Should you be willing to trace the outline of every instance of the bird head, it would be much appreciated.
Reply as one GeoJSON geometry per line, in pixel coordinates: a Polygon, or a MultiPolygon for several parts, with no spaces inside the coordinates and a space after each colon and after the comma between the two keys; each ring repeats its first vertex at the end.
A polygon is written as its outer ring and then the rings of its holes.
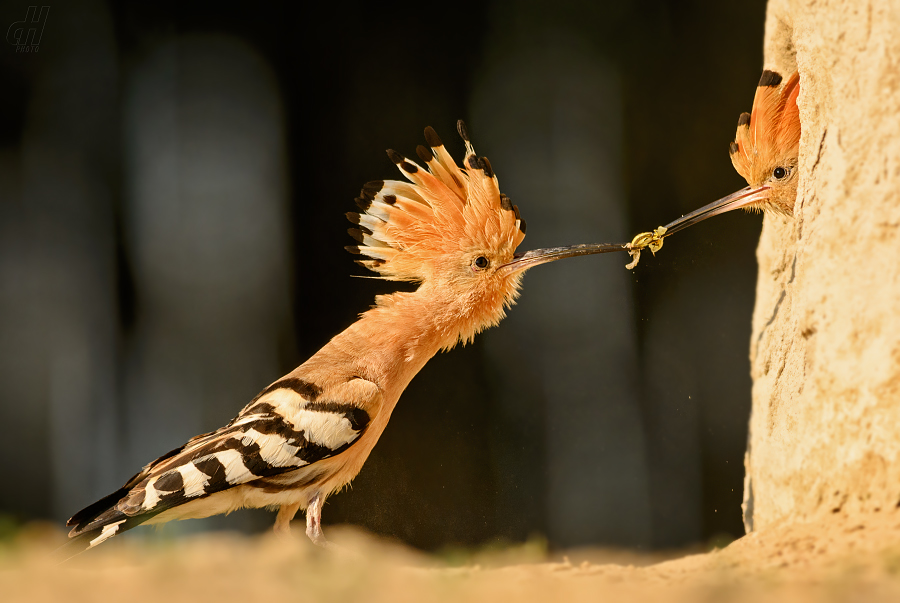
{"type": "Polygon", "coordinates": [[[459,330],[461,340],[468,341],[479,331],[500,321],[517,297],[523,272],[533,266],[567,257],[623,250],[623,245],[580,245],[516,253],[525,236],[526,226],[517,207],[499,189],[498,181],[488,158],[476,156],[463,121],[458,121],[458,130],[467,147],[462,169],[456,164],[433,129],[426,128],[425,137],[430,149],[419,145],[416,153],[424,166],[389,149],[386,153],[409,182],[377,181],[366,184],[356,202],[361,211],[346,215],[357,226],[347,231],[360,243],[346,249],[363,257],[356,262],[387,280],[416,282],[453,315],[458,322],[465,323],[459,330]]]}
{"type": "Polygon", "coordinates": [[[774,211],[786,215],[792,215],[798,184],[798,159],[801,130],[797,100],[800,89],[799,73],[795,72],[782,87],[782,77],[773,71],[764,71],[758,86],[751,114],[744,113],[739,117],[735,141],[730,144],[730,157],[735,168],[746,180],[750,188],[758,190],[766,188],[757,200],[745,206],[748,210],[755,208],[774,211]]]}
{"type": "Polygon", "coordinates": [[[748,183],[747,187],[684,216],[667,226],[667,236],[707,218],[736,209],[763,210],[791,217],[797,193],[799,144],[801,129],[797,100],[800,89],[799,73],[795,72],[784,84],[780,74],[765,69],[760,79],[750,113],[743,113],[739,117],[735,139],[730,145],[729,152],[734,167],[748,183]]]}

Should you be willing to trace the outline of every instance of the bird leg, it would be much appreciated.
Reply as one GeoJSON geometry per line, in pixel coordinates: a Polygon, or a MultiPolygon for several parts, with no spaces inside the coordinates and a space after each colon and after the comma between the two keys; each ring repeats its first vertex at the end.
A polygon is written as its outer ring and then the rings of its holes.
{"type": "Polygon", "coordinates": [[[288,537],[291,531],[290,524],[291,521],[300,507],[300,502],[288,505],[282,505],[279,509],[274,526],[274,530],[275,534],[281,537],[288,537]]]}
{"type": "Polygon", "coordinates": [[[309,501],[306,511],[306,534],[314,544],[324,547],[328,547],[332,545],[324,536],[321,526],[321,510],[323,499],[318,491],[309,501]]]}

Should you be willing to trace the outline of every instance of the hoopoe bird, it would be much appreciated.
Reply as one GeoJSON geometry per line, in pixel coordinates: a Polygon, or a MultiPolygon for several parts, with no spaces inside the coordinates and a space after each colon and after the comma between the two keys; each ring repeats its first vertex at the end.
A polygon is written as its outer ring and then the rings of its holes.
{"type": "Polygon", "coordinates": [[[278,508],[274,529],[279,534],[289,533],[291,520],[300,509],[306,509],[306,534],[315,544],[327,545],[321,526],[321,508],[329,495],[345,486],[357,475],[384,430],[403,390],[427,361],[439,351],[472,341],[476,334],[499,323],[518,296],[523,272],[530,267],[568,257],[624,250],[624,244],[579,245],[515,253],[527,230],[517,207],[500,190],[489,159],[476,155],[462,121],[457,126],[467,148],[463,168],[458,167],[433,129],[424,130],[430,149],[416,148],[425,168],[389,149],[388,155],[409,182],[381,181],[367,183],[356,202],[361,212],[346,214],[356,226],[349,231],[359,244],[346,249],[360,256],[358,263],[387,280],[418,282],[416,291],[377,296],[375,305],[298,368],[265,388],[226,426],[194,438],[143,467],[123,487],[75,514],[66,524],[85,550],[136,526],[227,513],[242,508],[278,508]]]}
{"type": "Polygon", "coordinates": [[[655,253],[661,246],[664,238],[708,218],[737,209],[764,211],[786,216],[792,216],[798,185],[798,161],[801,126],[797,101],[800,90],[799,72],[795,72],[784,84],[781,74],[764,69],[756,91],[751,112],[740,114],[735,139],[730,143],[729,152],[733,166],[748,183],[747,187],[692,212],[654,231],[637,235],[630,244],[629,251],[635,260],[628,267],[635,266],[641,249],[648,247],[655,253]]]}

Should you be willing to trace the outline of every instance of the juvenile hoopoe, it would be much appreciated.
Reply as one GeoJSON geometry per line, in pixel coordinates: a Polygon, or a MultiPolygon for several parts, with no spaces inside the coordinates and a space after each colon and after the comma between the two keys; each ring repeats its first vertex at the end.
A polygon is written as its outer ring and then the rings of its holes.
{"type": "Polygon", "coordinates": [[[797,100],[800,90],[799,72],[795,72],[782,86],[782,76],[776,72],[764,70],[758,85],[751,112],[741,114],[738,121],[735,141],[731,142],[729,150],[733,166],[748,183],[747,187],[683,216],[651,233],[641,233],[631,242],[631,252],[636,261],[641,248],[648,247],[654,252],[660,248],[664,238],[710,217],[741,208],[753,211],[768,211],[791,217],[797,193],[799,144],[801,129],[797,100]]]}
{"type": "Polygon", "coordinates": [[[476,155],[461,121],[457,126],[467,148],[463,169],[457,166],[432,128],[424,130],[430,150],[421,146],[416,150],[427,169],[389,149],[388,156],[410,182],[379,181],[366,184],[356,202],[362,212],[347,215],[357,226],[349,231],[360,243],[347,249],[363,257],[357,262],[386,279],[420,283],[415,292],[401,292],[376,297],[376,305],[294,371],[267,387],[225,427],[190,439],[186,444],[149,463],[118,490],[75,514],[67,523],[86,549],[138,525],[209,516],[247,507],[278,507],[274,531],[286,534],[297,510],[306,508],[306,533],[315,544],[326,544],[319,519],[326,498],[353,480],[381,435],[400,396],[411,379],[435,353],[472,340],[477,333],[498,323],[517,297],[523,272],[529,267],[567,257],[624,250],[624,244],[578,245],[515,254],[526,233],[518,208],[500,190],[489,160],[476,155]]]}

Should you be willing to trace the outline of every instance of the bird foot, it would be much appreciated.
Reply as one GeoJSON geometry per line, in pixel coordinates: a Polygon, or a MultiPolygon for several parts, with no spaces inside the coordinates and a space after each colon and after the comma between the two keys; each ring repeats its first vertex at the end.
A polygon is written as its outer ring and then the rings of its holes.
{"type": "Polygon", "coordinates": [[[317,546],[324,548],[335,548],[335,545],[326,539],[320,525],[316,524],[314,527],[308,525],[306,532],[309,539],[317,546]]]}

